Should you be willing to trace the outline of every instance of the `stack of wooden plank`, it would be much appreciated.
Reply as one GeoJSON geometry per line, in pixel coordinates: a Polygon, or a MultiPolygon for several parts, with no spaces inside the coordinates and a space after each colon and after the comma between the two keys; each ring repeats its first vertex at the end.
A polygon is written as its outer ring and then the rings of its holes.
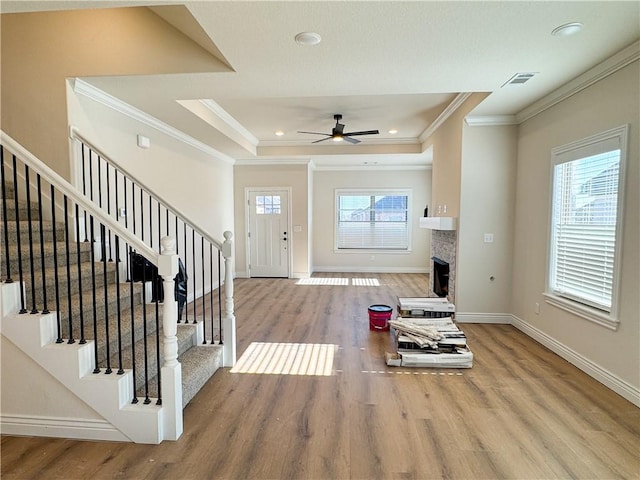
{"type": "Polygon", "coordinates": [[[387,354],[387,365],[430,367],[471,368],[473,361],[473,355],[468,346],[466,337],[463,331],[459,329],[454,320],[455,312],[455,306],[445,299],[435,298],[408,298],[398,297],[398,317],[394,320],[388,321],[396,337],[397,351],[393,354],[387,354]]]}

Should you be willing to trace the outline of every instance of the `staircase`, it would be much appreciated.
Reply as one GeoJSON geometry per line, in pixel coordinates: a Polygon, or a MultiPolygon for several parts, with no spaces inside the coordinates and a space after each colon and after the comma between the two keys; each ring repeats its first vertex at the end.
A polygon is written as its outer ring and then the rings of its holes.
{"type": "MultiPolygon", "coordinates": [[[[58,187],[41,188],[39,172],[36,186],[27,166],[24,185],[18,179],[21,168],[13,156],[13,166],[3,149],[2,194],[3,199],[0,243],[2,264],[3,298],[2,334],[104,418],[119,433],[108,438],[153,443],[179,436],[182,430],[181,410],[176,415],[175,425],[166,426],[172,406],[169,400],[175,395],[176,411],[184,408],[224,362],[223,333],[212,324],[209,328],[210,343],[205,336],[204,305],[199,315],[195,309],[188,320],[176,322],[177,304],[173,297],[173,275],[167,276],[164,272],[174,272],[177,261],[170,239],[163,240],[167,255],[157,255],[132,240],[101,212],[87,209],[87,201],[81,199],[81,208],[70,206],[66,192],[55,193],[58,187]],[[129,254],[142,251],[153,264],[157,262],[160,278],[164,283],[166,305],[150,297],[150,282],[131,282],[129,254]],[[120,384],[115,391],[114,405],[100,406],[114,383],[120,384]],[[72,357],[72,365],[57,364],[57,358],[72,357]],[[158,434],[137,431],[146,429],[153,430],[157,426],[158,434]],[[18,192],[5,169],[12,172],[18,192]],[[179,362],[165,356],[172,357],[175,348],[179,362]],[[131,418],[137,416],[148,420],[140,422],[131,418]],[[51,196],[49,207],[42,199],[51,196]],[[180,385],[171,385],[177,377],[180,385]],[[93,381],[106,378],[106,383],[93,381]]],[[[222,298],[210,291],[207,296],[212,311],[222,298]]],[[[19,433],[7,425],[3,408],[3,433],[19,433]]],[[[43,171],[48,179],[51,173],[45,167],[43,171]]]]}

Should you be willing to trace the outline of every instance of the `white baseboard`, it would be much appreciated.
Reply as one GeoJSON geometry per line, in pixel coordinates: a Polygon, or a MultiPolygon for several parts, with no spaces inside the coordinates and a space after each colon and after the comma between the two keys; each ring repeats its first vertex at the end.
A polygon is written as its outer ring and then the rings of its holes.
{"type": "Polygon", "coordinates": [[[598,365],[582,355],[566,346],[540,330],[512,314],[512,324],[521,331],[530,337],[537,341],[587,374],[623,397],[640,408],[640,389],[621,379],[612,373],[598,365]]]}
{"type": "Polygon", "coordinates": [[[331,267],[315,267],[313,270],[314,273],[385,273],[429,273],[429,268],[413,267],[379,267],[381,266],[362,267],[329,266],[331,267]]]}
{"type": "Polygon", "coordinates": [[[58,418],[50,417],[5,415],[0,416],[0,433],[4,435],[53,437],[86,440],[116,441],[129,442],[132,441],[124,435],[109,423],[103,420],[58,418]]]}
{"type": "Polygon", "coordinates": [[[512,315],[503,313],[471,313],[465,312],[463,313],[456,313],[455,316],[456,322],[461,323],[476,323],[499,324],[512,324],[512,315]]]}

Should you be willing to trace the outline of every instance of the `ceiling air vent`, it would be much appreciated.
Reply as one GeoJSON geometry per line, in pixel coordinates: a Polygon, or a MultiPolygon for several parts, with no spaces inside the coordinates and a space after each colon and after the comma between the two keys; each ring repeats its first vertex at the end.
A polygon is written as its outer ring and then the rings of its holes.
{"type": "Polygon", "coordinates": [[[510,85],[521,85],[525,83],[535,76],[538,72],[532,72],[528,73],[517,73],[501,86],[504,87],[510,85]]]}

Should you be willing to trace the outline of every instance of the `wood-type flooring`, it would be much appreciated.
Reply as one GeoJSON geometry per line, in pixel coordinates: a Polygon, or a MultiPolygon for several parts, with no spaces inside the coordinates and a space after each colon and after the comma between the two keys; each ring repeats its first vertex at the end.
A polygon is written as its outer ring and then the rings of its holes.
{"type": "Polygon", "coordinates": [[[393,349],[389,333],[368,330],[368,305],[385,304],[395,307],[396,296],[426,296],[429,276],[418,274],[315,274],[312,279],[236,279],[235,292],[239,357],[252,342],[337,344],[332,375],[322,376],[233,373],[228,369],[220,369],[185,409],[183,434],[179,441],[150,445],[2,436],[1,446],[1,479],[445,479],[640,479],[640,410],[510,325],[461,324],[475,357],[472,370],[386,367],[383,354],[393,349]]]}

